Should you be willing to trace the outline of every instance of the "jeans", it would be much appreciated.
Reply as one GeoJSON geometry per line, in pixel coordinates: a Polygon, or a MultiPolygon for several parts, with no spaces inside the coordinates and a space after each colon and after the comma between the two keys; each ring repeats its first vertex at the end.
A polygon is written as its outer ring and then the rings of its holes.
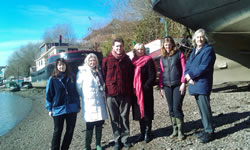
{"type": "Polygon", "coordinates": [[[65,114],[57,116],[53,116],[54,124],[54,131],[51,146],[51,150],[60,150],[61,136],[63,129],[64,124],[64,120],[66,120],[66,130],[62,144],[61,149],[62,150],[68,150],[69,148],[70,143],[71,143],[74,130],[76,121],[77,113],[68,113],[70,114],[65,114]]]}
{"type": "Polygon", "coordinates": [[[169,111],[170,117],[183,118],[184,116],[182,109],[182,105],[184,97],[185,96],[180,94],[182,93],[179,91],[180,86],[178,85],[179,86],[175,86],[167,87],[169,86],[164,86],[165,95],[167,100],[169,111]]]}

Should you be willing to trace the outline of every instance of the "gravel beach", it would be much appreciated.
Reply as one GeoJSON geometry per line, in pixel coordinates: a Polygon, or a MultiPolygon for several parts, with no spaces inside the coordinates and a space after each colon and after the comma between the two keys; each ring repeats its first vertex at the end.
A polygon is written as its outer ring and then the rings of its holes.
{"type": "MultiPolygon", "coordinates": [[[[193,134],[201,129],[202,125],[201,126],[200,115],[196,103],[193,97],[186,93],[183,104],[184,118],[185,123],[184,128],[186,139],[182,141],[175,139],[173,140],[168,137],[171,133],[172,130],[168,112],[168,107],[165,99],[161,98],[158,90],[155,88],[154,92],[155,100],[155,118],[152,125],[153,135],[153,140],[147,144],[143,142],[133,143],[131,150],[202,150],[250,150],[250,82],[235,82],[233,83],[227,83],[218,85],[213,87],[213,91],[211,95],[211,105],[215,129],[215,140],[205,144],[200,143],[193,134]]],[[[23,120],[13,129],[5,135],[0,137],[0,150],[49,150],[53,131],[53,121],[45,108],[45,94],[44,89],[28,89],[15,93],[21,96],[31,99],[32,103],[32,109],[28,116],[23,120]]],[[[77,122],[70,150],[84,150],[85,127],[81,117],[83,116],[79,112],[77,122]]],[[[112,144],[112,132],[110,122],[108,119],[105,123],[103,130],[102,144],[103,148],[109,150],[113,149],[112,144]]],[[[130,115],[130,130],[131,136],[129,140],[132,141],[139,135],[139,124],[137,121],[133,121],[130,115]]],[[[92,149],[95,149],[95,139],[93,136],[92,149]]]]}

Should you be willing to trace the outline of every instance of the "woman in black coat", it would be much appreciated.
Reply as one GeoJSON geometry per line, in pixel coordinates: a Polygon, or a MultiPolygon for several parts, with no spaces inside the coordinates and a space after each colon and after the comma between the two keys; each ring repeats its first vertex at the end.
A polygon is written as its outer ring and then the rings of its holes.
{"type": "Polygon", "coordinates": [[[135,95],[134,99],[133,110],[133,118],[134,120],[138,120],[140,124],[140,129],[141,133],[137,140],[137,141],[141,141],[144,140],[147,144],[151,139],[152,120],[154,119],[154,103],[153,90],[153,86],[155,82],[156,76],[156,70],[155,66],[154,61],[151,57],[146,55],[145,50],[145,46],[139,43],[135,45],[134,50],[134,56],[132,60],[133,63],[135,67],[134,76],[133,86],[135,95]]]}

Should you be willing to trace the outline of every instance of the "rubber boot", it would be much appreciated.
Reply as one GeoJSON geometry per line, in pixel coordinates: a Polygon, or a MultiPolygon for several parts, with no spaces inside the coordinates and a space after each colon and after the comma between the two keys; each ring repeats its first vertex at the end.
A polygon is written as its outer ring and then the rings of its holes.
{"type": "Polygon", "coordinates": [[[93,128],[92,130],[86,130],[85,142],[85,146],[84,150],[91,150],[91,145],[93,132],[93,128]]]}
{"type": "Polygon", "coordinates": [[[171,133],[170,138],[172,138],[177,137],[178,133],[177,131],[177,127],[176,118],[175,117],[171,117],[171,119],[173,130],[172,135],[171,133]]]}
{"type": "Polygon", "coordinates": [[[146,125],[145,136],[144,141],[147,143],[151,141],[152,139],[151,131],[152,129],[152,120],[148,120],[147,122],[146,120],[146,125]]]}
{"type": "Polygon", "coordinates": [[[179,140],[183,140],[185,137],[183,133],[183,127],[184,121],[183,123],[183,118],[176,118],[176,120],[178,131],[178,138],[179,140]]]}
{"type": "Polygon", "coordinates": [[[140,120],[139,123],[140,127],[140,131],[141,133],[137,139],[136,138],[136,142],[139,142],[144,140],[145,136],[145,129],[146,129],[145,125],[145,121],[144,120],[140,120]]]}
{"type": "Polygon", "coordinates": [[[102,132],[102,126],[98,126],[100,127],[96,127],[96,150],[102,150],[101,144],[102,132]]]}

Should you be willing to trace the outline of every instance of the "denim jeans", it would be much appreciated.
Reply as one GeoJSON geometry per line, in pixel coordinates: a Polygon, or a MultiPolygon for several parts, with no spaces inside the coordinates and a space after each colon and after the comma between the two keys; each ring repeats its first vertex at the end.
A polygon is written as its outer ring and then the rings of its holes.
{"type": "Polygon", "coordinates": [[[70,143],[71,143],[74,130],[76,121],[77,113],[68,113],[70,114],[65,114],[58,116],[53,116],[54,124],[54,131],[51,146],[51,150],[60,150],[61,136],[63,129],[64,124],[64,120],[66,120],[66,130],[62,144],[61,149],[62,150],[68,150],[69,148],[70,143]]]}
{"type": "Polygon", "coordinates": [[[164,86],[165,96],[167,100],[169,111],[170,117],[183,118],[184,116],[182,109],[182,105],[184,97],[185,96],[180,94],[182,93],[179,91],[180,87],[179,84],[178,86],[174,86],[168,87],[169,86],[164,86]]]}

